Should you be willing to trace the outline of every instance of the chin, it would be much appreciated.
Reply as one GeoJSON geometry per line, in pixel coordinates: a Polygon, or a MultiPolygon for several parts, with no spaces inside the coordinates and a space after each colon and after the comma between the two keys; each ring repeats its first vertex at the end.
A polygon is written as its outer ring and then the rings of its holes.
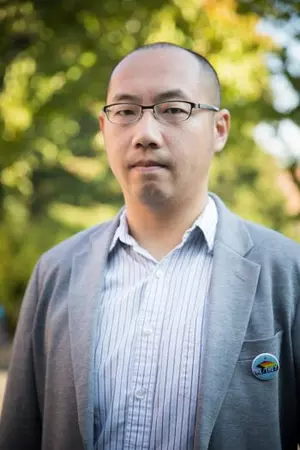
{"type": "Polygon", "coordinates": [[[143,188],[139,193],[139,198],[140,202],[147,206],[154,208],[162,207],[166,206],[166,205],[170,199],[170,196],[165,192],[160,189],[156,186],[150,186],[148,185],[143,188]]]}

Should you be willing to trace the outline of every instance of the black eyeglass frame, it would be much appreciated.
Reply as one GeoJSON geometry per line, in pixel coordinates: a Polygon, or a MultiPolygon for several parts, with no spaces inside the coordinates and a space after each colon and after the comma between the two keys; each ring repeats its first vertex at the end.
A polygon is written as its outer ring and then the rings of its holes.
{"type": "Polygon", "coordinates": [[[114,124],[122,124],[118,122],[112,122],[109,117],[108,113],[108,109],[113,106],[125,104],[126,105],[132,105],[140,107],[140,115],[136,119],[131,121],[123,124],[136,123],[143,115],[143,111],[148,109],[152,110],[155,118],[160,121],[168,123],[172,123],[163,120],[158,117],[155,111],[155,107],[167,103],[179,103],[177,102],[189,104],[191,108],[188,117],[180,121],[181,122],[188,120],[191,116],[193,110],[196,109],[208,110],[216,112],[220,111],[219,107],[213,105],[202,103],[197,103],[191,102],[184,100],[171,100],[167,101],[160,102],[152,105],[146,105],[144,106],[139,104],[127,102],[119,102],[107,105],[105,105],[102,109],[106,116],[109,121],[114,124]]]}

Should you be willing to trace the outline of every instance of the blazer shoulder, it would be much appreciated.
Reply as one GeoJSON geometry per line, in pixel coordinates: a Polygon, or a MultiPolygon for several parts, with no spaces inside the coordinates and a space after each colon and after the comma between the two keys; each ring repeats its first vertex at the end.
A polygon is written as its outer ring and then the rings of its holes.
{"type": "Polygon", "coordinates": [[[55,265],[62,262],[71,261],[74,255],[85,251],[89,248],[90,240],[94,237],[100,239],[106,230],[113,225],[114,220],[110,220],[94,226],[82,231],[77,233],[61,242],[47,251],[41,256],[39,261],[43,265],[47,267],[55,265]]]}
{"type": "Polygon", "coordinates": [[[300,263],[300,244],[277,231],[273,230],[262,225],[257,224],[246,220],[244,220],[244,223],[254,244],[254,249],[267,250],[268,254],[273,254],[279,257],[286,257],[298,260],[300,263]]]}
{"type": "Polygon", "coordinates": [[[300,259],[300,245],[296,242],[280,233],[267,227],[245,219],[229,209],[216,194],[210,193],[216,204],[219,218],[219,223],[217,231],[217,239],[237,252],[244,256],[246,255],[255,254],[259,259],[263,258],[282,261],[282,257],[286,256],[294,261],[300,259]]]}

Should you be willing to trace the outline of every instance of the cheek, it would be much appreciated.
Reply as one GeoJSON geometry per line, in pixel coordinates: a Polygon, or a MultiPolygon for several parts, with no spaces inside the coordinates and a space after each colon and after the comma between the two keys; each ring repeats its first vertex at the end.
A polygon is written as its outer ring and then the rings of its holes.
{"type": "Polygon", "coordinates": [[[201,143],[197,134],[191,134],[185,135],[178,135],[173,139],[166,142],[169,150],[178,170],[184,170],[186,166],[190,166],[193,162],[194,158],[201,152],[201,143]]]}
{"type": "Polygon", "coordinates": [[[119,136],[114,133],[107,133],[104,137],[104,146],[107,156],[108,161],[110,165],[114,172],[117,167],[122,165],[122,159],[123,161],[122,155],[124,155],[124,142],[122,148],[122,140],[119,136]]]}
{"type": "Polygon", "coordinates": [[[108,164],[115,177],[116,177],[119,182],[122,177],[122,162],[120,157],[120,153],[117,148],[108,145],[104,148],[106,148],[106,156],[108,164]]]}
{"type": "Polygon", "coordinates": [[[191,179],[197,179],[206,175],[210,166],[213,153],[213,144],[212,135],[208,133],[194,133],[196,134],[191,134],[183,139],[177,140],[174,154],[173,156],[175,160],[177,176],[181,178],[185,178],[190,176],[191,179]]]}

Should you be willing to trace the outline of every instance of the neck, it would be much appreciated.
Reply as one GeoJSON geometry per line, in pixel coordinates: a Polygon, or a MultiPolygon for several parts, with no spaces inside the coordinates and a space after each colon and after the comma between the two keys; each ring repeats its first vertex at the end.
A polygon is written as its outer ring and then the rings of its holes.
{"type": "Polygon", "coordinates": [[[208,197],[206,192],[198,201],[193,204],[178,205],[165,205],[164,208],[155,211],[148,206],[138,203],[134,204],[130,203],[126,203],[128,225],[130,233],[140,245],[144,248],[158,260],[162,259],[168,253],[181,242],[184,233],[194,222],[204,209],[207,203],[208,197]]]}

